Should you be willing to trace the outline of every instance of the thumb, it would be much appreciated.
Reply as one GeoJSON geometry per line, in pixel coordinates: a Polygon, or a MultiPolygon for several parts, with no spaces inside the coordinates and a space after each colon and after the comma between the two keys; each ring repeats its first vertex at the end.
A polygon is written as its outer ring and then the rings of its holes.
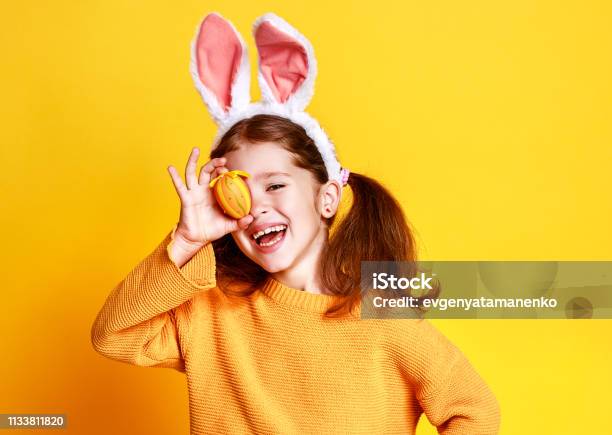
{"type": "Polygon", "coordinates": [[[243,230],[247,228],[254,218],[248,215],[244,217],[239,219],[229,218],[228,216],[226,223],[227,232],[229,233],[237,231],[242,229],[243,230]]]}
{"type": "Polygon", "coordinates": [[[239,228],[244,230],[248,228],[249,225],[253,222],[254,218],[252,215],[249,214],[244,217],[236,221],[239,228]]]}

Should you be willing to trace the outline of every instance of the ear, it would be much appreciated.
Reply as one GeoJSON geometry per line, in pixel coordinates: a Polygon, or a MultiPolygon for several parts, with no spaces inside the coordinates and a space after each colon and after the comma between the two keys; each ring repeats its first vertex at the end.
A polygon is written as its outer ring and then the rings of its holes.
{"type": "Polygon", "coordinates": [[[217,13],[211,13],[205,17],[197,29],[191,44],[191,54],[190,71],[196,87],[203,99],[214,120],[218,124],[228,117],[231,112],[242,109],[250,103],[250,70],[246,46],[240,35],[232,24],[217,13]]]}
{"type": "Polygon", "coordinates": [[[256,20],[253,26],[253,33],[258,51],[258,81],[262,94],[262,99],[269,103],[283,104],[293,111],[303,111],[312,98],[317,70],[316,60],[314,56],[314,51],[309,41],[293,27],[281,18],[272,13],[267,13],[256,20]]]}
{"type": "Polygon", "coordinates": [[[336,213],[340,204],[341,192],[342,189],[339,182],[335,180],[329,180],[320,187],[319,194],[319,199],[320,213],[323,218],[332,218],[336,213]]]}

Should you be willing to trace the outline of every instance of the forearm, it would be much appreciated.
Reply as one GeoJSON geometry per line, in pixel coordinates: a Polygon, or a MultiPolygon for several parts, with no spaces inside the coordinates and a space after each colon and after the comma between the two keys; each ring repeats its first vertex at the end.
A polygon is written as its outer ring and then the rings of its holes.
{"type": "Polygon", "coordinates": [[[169,252],[172,233],[165,237],[162,243],[148,256],[135,267],[112,291],[96,318],[91,331],[91,337],[94,348],[99,352],[107,356],[138,364],[143,357],[145,350],[152,349],[151,344],[157,341],[165,346],[157,354],[170,358],[177,355],[176,339],[177,325],[174,309],[184,304],[199,291],[210,289],[216,285],[214,253],[210,245],[197,252],[181,269],[170,259],[169,252]]]}
{"type": "Polygon", "coordinates": [[[501,417],[499,403],[489,388],[472,369],[466,368],[457,372],[458,377],[465,373],[468,378],[460,379],[449,379],[448,383],[440,388],[440,390],[428,397],[420,399],[421,406],[426,410],[427,417],[436,428],[440,434],[449,435],[497,435],[499,431],[501,417]]]}

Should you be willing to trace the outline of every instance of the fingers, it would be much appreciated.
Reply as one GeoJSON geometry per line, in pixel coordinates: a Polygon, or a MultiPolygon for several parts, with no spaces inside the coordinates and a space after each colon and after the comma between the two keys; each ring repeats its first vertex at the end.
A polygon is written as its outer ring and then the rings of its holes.
{"type": "Polygon", "coordinates": [[[215,158],[209,161],[201,167],[199,177],[199,184],[202,185],[208,184],[213,178],[212,174],[218,167],[222,167],[226,162],[226,157],[221,157],[219,158],[215,158]]]}
{"type": "Polygon", "coordinates": [[[244,217],[238,220],[237,223],[238,227],[243,230],[247,229],[249,225],[253,222],[254,218],[252,215],[249,214],[244,217]]]}
{"type": "Polygon", "coordinates": [[[187,185],[188,189],[192,189],[198,184],[197,182],[196,171],[197,163],[199,155],[199,147],[194,147],[191,152],[185,169],[185,178],[187,185]]]}
{"type": "Polygon", "coordinates": [[[199,178],[196,174],[196,169],[200,151],[198,147],[194,147],[191,152],[185,170],[185,175],[186,185],[182,180],[175,167],[171,165],[167,168],[179,197],[184,198],[186,193],[198,185],[203,185],[208,184],[213,177],[219,175],[228,171],[228,169],[222,166],[226,163],[226,157],[215,158],[209,161],[200,168],[199,178]]]}
{"type": "Polygon", "coordinates": [[[175,189],[182,201],[185,193],[187,189],[182,180],[178,172],[174,166],[170,165],[167,169],[172,179],[175,189]]]}
{"type": "Polygon", "coordinates": [[[211,180],[215,178],[220,175],[229,171],[226,167],[216,167],[211,174],[211,180]]]}

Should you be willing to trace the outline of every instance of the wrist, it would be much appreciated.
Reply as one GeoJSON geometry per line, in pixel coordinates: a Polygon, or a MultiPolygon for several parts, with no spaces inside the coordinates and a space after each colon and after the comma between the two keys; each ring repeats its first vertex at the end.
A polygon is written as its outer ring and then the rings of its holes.
{"type": "Polygon", "coordinates": [[[191,253],[196,252],[206,245],[208,242],[203,241],[199,242],[193,241],[186,238],[178,232],[176,232],[174,237],[173,244],[176,248],[186,253],[191,253]]]}
{"type": "Polygon", "coordinates": [[[171,260],[180,268],[193,258],[201,248],[196,246],[192,244],[186,244],[180,239],[176,238],[170,242],[170,246],[168,250],[169,255],[171,260]]]}
{"type": "Polygon", "coordinates": [[[179,223],[176,227],[173,238],[181,243],[182,246],[188,249],[199,249],[207,244],[209,242],[202,236],[206,235],[204,233],[200,234],[200,237],[190,237],[190,235],[193,236],[193,234],[183,226],[179,223]]]}

